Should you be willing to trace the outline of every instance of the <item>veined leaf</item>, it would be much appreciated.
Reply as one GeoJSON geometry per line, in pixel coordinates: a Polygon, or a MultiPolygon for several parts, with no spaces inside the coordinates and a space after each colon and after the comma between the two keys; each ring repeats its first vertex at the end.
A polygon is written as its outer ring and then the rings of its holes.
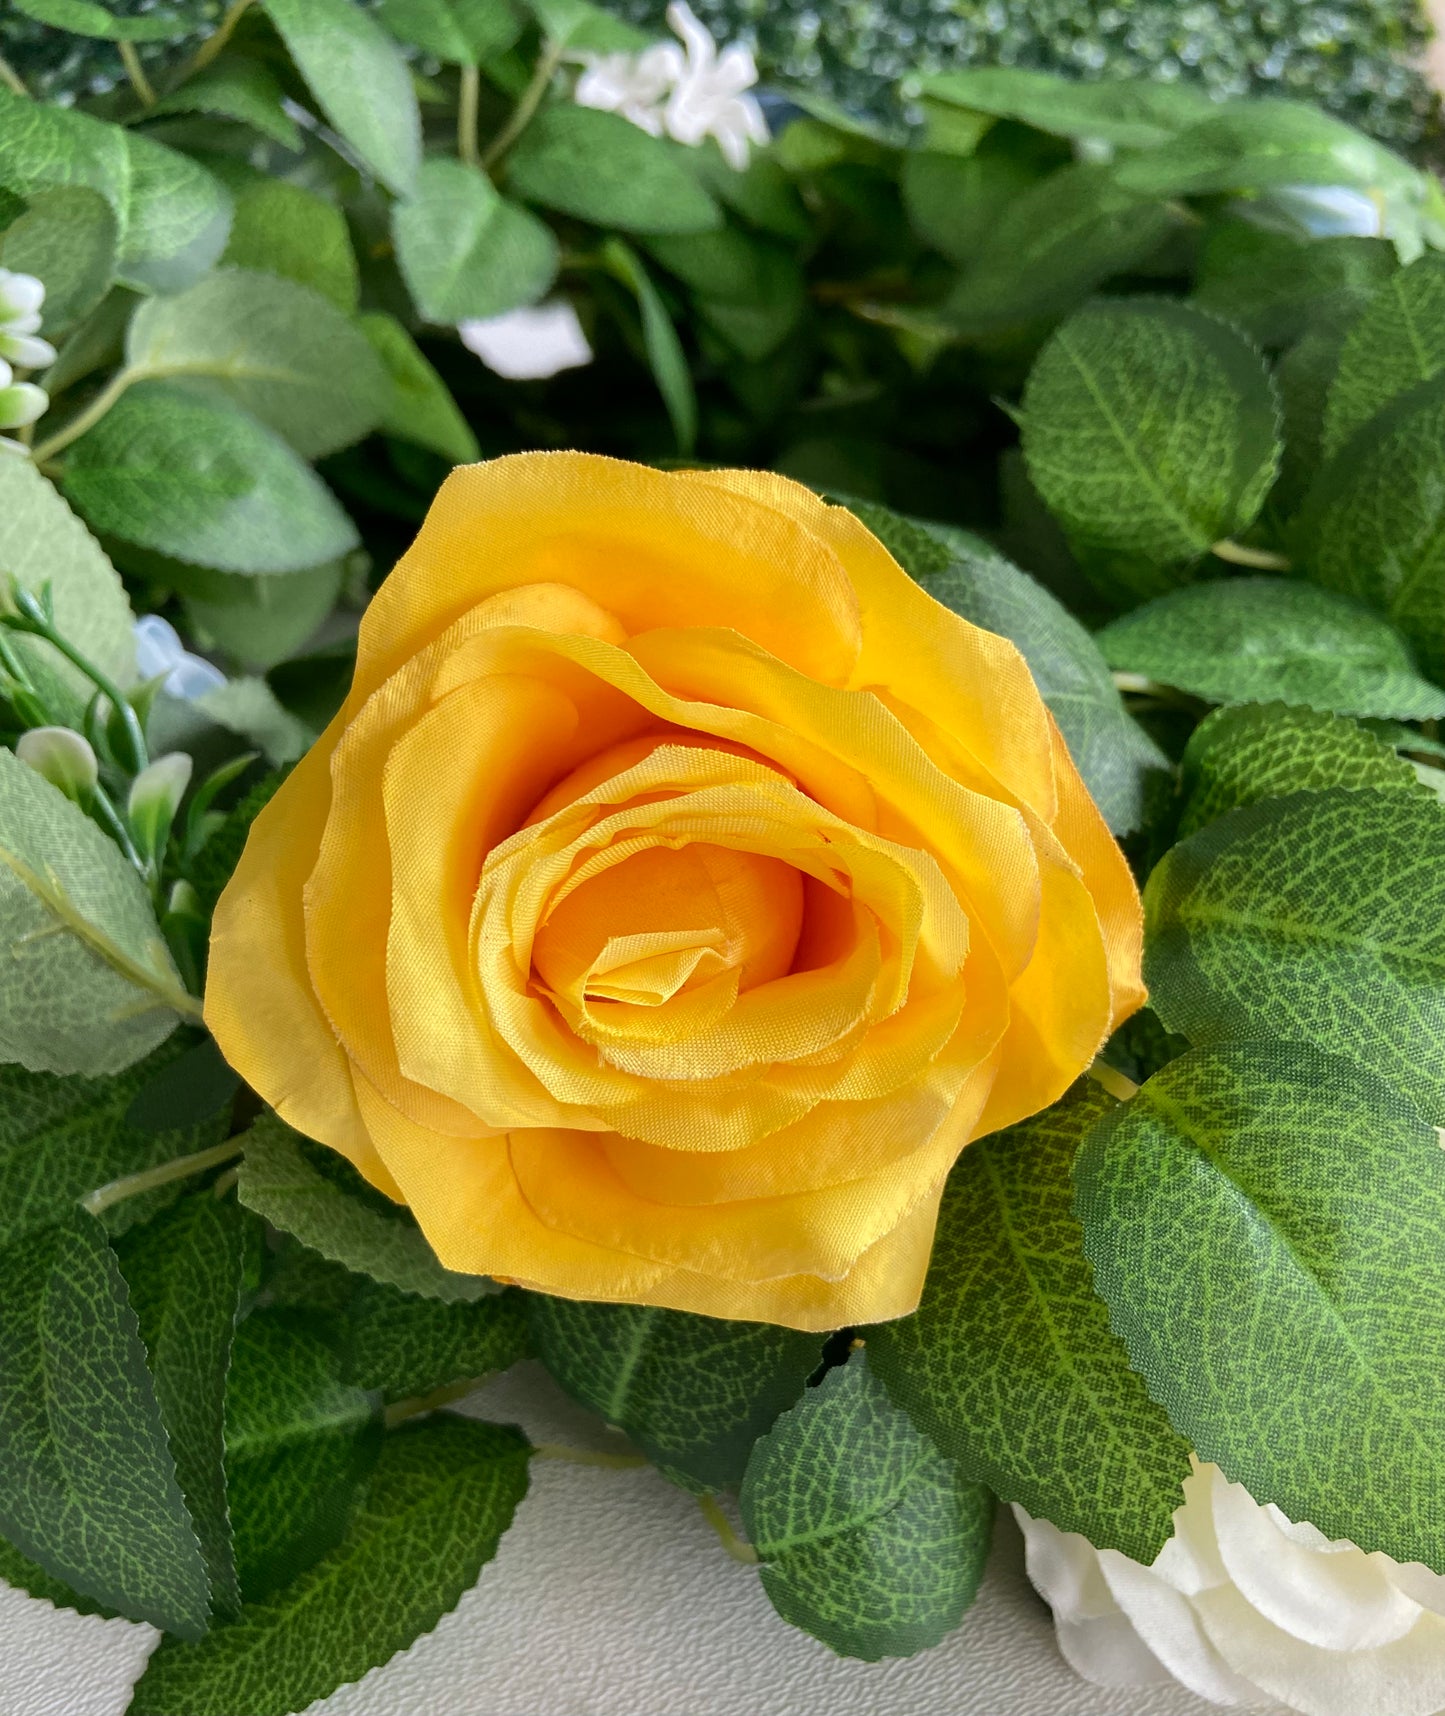
{"type": "Polygon", "coordinates": [[[435,1390],[506,1369],[530,1354],[530,1343],[522,1293],[512,1288],[473,1302],[449,1302],[405,1293],[369,1278],[361,1283],[347,1309],[345,1379],[364,1389],[378,1390],[387,1403],[427,1395],[435,1390]]]}
{"type": "Polygon", "coordinates": [[[270,70],[257,59],[235,55],[222,57],[160,99],[150,111],[155,114],[200,112],[238,121],[288,150],[301,149],[301,131],[284,107],[284,92],[270,70]]]}
{"type": "Polygon", "coordinates": [[[1327,457],[1338,451],[1356,430],[1369,421],[1384,405],[1445,369],[1445,259],[1437,253],[1428,253],[1380,285],[1370,305],[1345,338],[1326,407],[1322,450],[1327,457]]]}
{"type": "Polygon", "coordinates": [[[1350,237],[1308,239],[1260,228],[1243,219],[1222,219],[1206,231],[1192,303],[1237,325],[1262,346],[1276,348],[1290,345],[1312,328],[1349,321],[1388,282],[1397,265],[1396,251],[1385,240],[1350,237]]]}
{"type": "Polygon", "coordinates": [[[111,286],[115,272],[118,225],[110,205],[100,193],[82,184],[37,191],[28,198],[27,211],[6,228],[0,242],[0,264],[9,270],[34,275],[45,283],[42,332],[53,339],[93,312],[111,286]]]}
{"type": "Polygon", "coordinates": [[[679,452],[686,456],[694,450],[697,432],[697,404],[690,368],[678,334],[654,284],[634,251],[615,236],[605,241],[602,252],[605,262],[636,297],[641,318],[643,341],[650,368],[668,412],[679,452]]]}
{"type": "Polygon", "coordinates": [[[282,179],[259,179],[238,193],[229,241],[221,261],[225,264],[294,281],[315,291],[349,317],[356,310],[359,298],[359,269],[344,215],[338,206],[304,187],[282,179]]]}
{"type": "MultiPolygon", "coordinates": [[[[333,609],[345,576],[346,560],[338,560],[292,574],[256,578],[195,568],[192,580],[179,586],[192,628],[247,669],[264,671],[297,653],[333,609]]],[[[235,713],[236,693],[205,706],[207,714],[235,713]]],[[[290,750],[298,735],[293,732],[283,735],[279,721],[272,737],[285,737],[284,749],[290,750]]],[[[272,720],[286,712],[278,709],[272,712],[272,720]]]]}
{"type": "Polygon", "coordinates": [[[474,462],[481,456],[475,435],[439,375],[395,317],[382,313],[365,313],[359,323],[392,379],[391,401],[381,425],[384,432],[428,448],[455,464],[474,462]]]}

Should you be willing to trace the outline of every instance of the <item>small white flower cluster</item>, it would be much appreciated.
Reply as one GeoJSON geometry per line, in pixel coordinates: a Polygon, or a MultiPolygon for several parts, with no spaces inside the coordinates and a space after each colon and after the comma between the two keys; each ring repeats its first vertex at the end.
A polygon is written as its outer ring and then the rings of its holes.
{"type": "Polygon", "coordinates": [[[719,52],[708,30],[682,0],[675,0],[666,13],[668,24],[684,45],[658,43],[637,54],[618,53],[588,57],[573,94],[579,105],[615,112],[654,136],[665,135],[692,147],[712,136],[731,167],[741,172],[748,164],[751,143],[764,144],[770,139],[767,124],[756,98],[747,93],[759,78],[752,53],[739,44],[719,52]]]}
{"type": "MultiPolygon", "coordinates": [[[[45,292],[43,283],[37,277],[0,268],[0,430],[22,428],[36,421],[48,409],[49,399],[44,390],[26,381],[15,382],[13,365],[25,369],[44,367],[55,361],[56,350],[38,335],[45,292]]],[[[0,434],[0,450],[25,451],[21,444],[0,434]]]]}

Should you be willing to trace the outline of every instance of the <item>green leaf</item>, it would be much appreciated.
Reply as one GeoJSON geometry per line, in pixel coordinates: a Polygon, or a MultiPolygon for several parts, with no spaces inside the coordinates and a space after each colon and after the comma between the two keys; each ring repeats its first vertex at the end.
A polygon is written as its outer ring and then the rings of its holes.
{"type": "Polygon", "coordinates": [[[464,65],[482,64],[512,47],[522,33],[523,21],[508,0],[382,0],[377,13],[385,25],[400,40],[416,46],[444,61],[464,65]]]}
{"type": "Polygon", "coordinates": [[[244,1215],[235,1203],[202,1190],[130,1233],[120,1249],[119,1259],[148,1358],[155,1391],[181,1490],[205,1561],[214,1613],[230,1616],[240,1607],[240,1593],[232,1553],[223,1462],[226,1378],[242,1287],[244,1215]]]}
{"type": "Polygon", "coordinates": [[[721,214],[712,197],[660,139],[654,138],[617,114],[568,104],[546,108],[523,134],[510,160],[509,189],[524,199],[603,227],[644,234],[681,234],[708,231],[720,224],[721,214]]]}
{"type": "Polygon", "coordinates": [[[1441,953],[1433,892],[1445,870],[1445,808],[1430,798],[1396,790],[1334,788],[1262,801],[1219,818],[1171,850],[1150,877],[1145,893],[1146,931],[1145,975],[1153,1007],[1165,1024],[1200,1046],[1242,1039],[1282,1038],[1355,1059],[1416,1101],[1429,1118],[1445,1123],[1445,956],[1441,953]]]}
{"type": "Polygon", "coordinates": [[[650,38],[638,29],[588,0],[527,0],[527,8],[539,23],[546,38],[577,53],[636,52],[650,45],[650,38]]]}
{"type": "Polygon", "coordinates": [[[762,1562],[762,1585],[780,1616],[843,1655],[869,1661],[914,1654],[936,1644],[957,1626],[977,1591],[989,1550],[995,1506],[985,1487],[967,1480],[921,1433],[871,1372],[864,1352],[856,1352],[786,1412],[753,1452],[739,1498],[744,1523],[762,1562]]]}
{"type": "Polygon", "coordinates": [[[449,325],[468,318],[486,319],[541,298],[556,277],[559,247],[551,229],[526,210],[502,198],[484,173],[456,161],[434,156],[422,165],[414,197],[394,206],[393,231],[399,266],[419,312],[429,321],[449,325]]]}
{"type": "Polygon", "coordinates": [[[111,287],[116,264],[117,223],[110,206],[99,193],[82,184],[35,192],[29,197],[26,211],[6,229],[0,243],[0,264],[9,270],[37,276],[46,286],[41,332],[54,339],[91,313],[111,287]]]}
{"type": "Polygon", "coordinates": [[[0,951],[0,1061],[18,1061],[32,1071],[96,1075],[118,1072],[154,1049],[176,1026],[179,1014],[197,1018],[200,1005],[186,994],[157,926],[145,885],[115,844],[70,799],[7,751],[0,750],[0,951]]]}
{"type": "Polygon", "coordinates": [[[1368,308],[1346,336],[1326,406],[1322,452],[1328,457],[1339,451],[1355,431],[1372,419],[1385,405],[1445,369],[1445,257],[1428,253],[1381,284],[1368,308]]]}
{"type": "Polygon", "coordinates": [[[171,7],[130,16],[120,15],[93,0],[13,0],[15,10],[40,22],[76,35],[119,41],[155,41],[172,39],[186,29],[185,14],[171,7]]]}
{"type": "Polygon", "coordinates": [[[1213,544],[1246,528],[1256,517],[1274,478],[1279,454],[1278,407],[1271,381],[1259,353],[1229,326],[1185,304],[1132,298],[1083,308],[1060,328],[1039,357],[1024,393],[1022,443],[1030,477],[1086,564],[1105,582],[1136,595],[1154,594],[1178,581],[1178,570],[1199,560],[1213,544]]]}
{"type": "Polygon", "coordinates": [[[143,135],[76,111],[29,100],[0,87],[0,182],[23,196],[62,185],[88,186],[107,199],[120,227],[117,272],[120,281],[146,291],[177,291],[194,282],[211,267],[225,245],[231,205],[223,186],[199,165],[143,135]]]}
{"type": "Polygon", "coordinates": [[[126,1286],[102,1229],[94,1219],[75,1209],[67,1218],[14,1242],[0,1253],[0,1275],[7,1287],[0,1299],[0,1529],[21,1551],[76,1590],[126,1614],[189,1638],[200,1637],[207,1625],[208,1589],[205,1565],[183,1499],[126,1286]]]}
{"type": "MultiPolygon", "coordinates": [[[[302,145],[301,131],[284,107],[284,91],[269,69],[258,60],[237,55],[224,56],[165,96],[150,110],[153,114],[202,113],[243,123],[288,151],[299,151],[302,145]]],[[[274,186],[284,181],[267,181],[274,186]]]]}
{"type": "Polygon", "coordinates": [[[868,1332],[869,1365],[918,1428],[971,1477],[1034,1515],[1148,1565],[1170,1537],[1191,1452],[1135,1374],[1094,1289],[1081,1229],[1071,1207],[1070,1167],[1088,1129],[1117,1105],[1096,1086],[1082,1081],[1065,1099],[1039,1116],[969,1145],[948,1180],[923,1298],[916,1314],[868,1332]]]}
{"type": "Polygon", "coordinates": [[[1070,310],[1106,280],[1131,269],[1157,248],[1179,223],[1179,215],[1163,204],[1121,188],[1109,167],[1079,162],[1056,171],[1025,190],[1000,215],[987,247],[940,307],[943,317],[962,334],[977,335],[1041,318],[1054,318],[1070,310]]]}
{"type": "Polygon", "coordinates": [[[380,312],[362,315],[360,324],[393,381],[391,401],[382,423],[383,432],[433,450],[454,464],[474,462],[481,457],[475,435],[446,386],[399,321],[380,312]]]}
{"type": "Polygon", "coordinates": [[[1356,597],[1387,615],[1414,647],[1427,674],[1445,676],[1445,488],[1440,481],[1440,449],[1445,431],[1445,374],[1437,374],[1378,411],[1320,471],[1297,524],[1298,556],[1318,583],[1356,597]]]}
{"type": "Polygon", "coordinates": [[[267,1114],[248,1131],[238,1190],[241,1201],[281,1229],[331,1260],[406,1292],[454,1302],[476,1300],[496,1290],[488,1277],[457,1274],[442,1268],[410,1213],[367,1186],[343,1158],[323,1146],[310,1145],[275,1116],[267,1114]]]}
{"type": "Polygon", "coordinates": [[[1225,219],[1207,230],[1192,301],[1199,307],[1235,324],[1263,347],[1282,347],[1323,321],[1336,322],[1358,312],[1389,279],[1398,264],[1394,248],[1383,240],[1342,237],[1307,239],[1263,229],[1240,219],[1225,219]]]}
{"type": "MultiPolygon", "coordinates": [[[[214,1039],[206,1035],[173,1058],[153,1057],[151,1071],[126,1110],[126,1125],[154,1133],[201,1128],[220,1123],[223,1137],[228,1130],[232,1106],[242,1081],[223,1059],[214,1039]]],[[[188,1153],[177,1148],[172,1155],[188,1153]]]]}
{"type": "Polygon", "coordinates": [[[239,1325],[225,1397],[225,1487],[228,1494],[240,1588],[249,1605],[285,1587],[340,1542],[379,1447],[378,1425],[370,1397],[342,1379],[340,1357],[326,1321],[296,1311],[268,1309],[255,1312],[239,1325]]]}
{"type": "Polygon", "coordinates": [[[1371,787],[1418,792],[1415,771],[1386,744],[1355,722],[1324,712],[1272,703],[1237,706],[1214,711],[1192,734],[1182,758],[1180,788],[1185,803],[1177,834],[1182,839],[1232,809],[1305,790],[1371,787]]]}
{"type": "Polygon", "coordinates": [[[345,1379],[364,1389],[379,1390],[387,1403],[427,1395],[442,1387],[464,1383],[507,1368],[530,1354],[530,1344],[522,1294],[512,1288],[471,1303],[419,1298],[379,1282],[367,1280],[359,1288],[347,1311],[345,1379]]]}
{"type": "Polygon", "coordinates": [[[1109,624],[1096,637],[1110,668],[1137,673],[1219,703],[1281,701],[1342,714],[1420,720],[1445,713],[1445,693],[1418,675],[1408,646],[1387,622],[1343,596],[1301,582],[1265,577],[1242,577],[1190,586],[1161,597],[1109,624]]]}
{"type": "MultiPolygon", "coordinates": [[[[315,632],[333,608],[344,580],[347,562],[343,559],[291,574],[256,578],[197,569],[181,593],[193,629],[244,667],[261,672],[292,656],[315,632]]],[[[283,710],[268,710],[268,738],[285,737],[283,749],[291,750],[297,735],[282,724],[283,710]]],[[[217,704],[207,701],[206,712],[216,718],[237,705],[234,692],[217,704]]]]}
{"type": "Polygon", "coordinates": [[[636,297],[641,317],[643,341],[648,363],[668,412],[679,453],[686,457],[694,451],[698,425],[697,403],[689,363],[665,305],[636,253],[621,240],[614,237],[605,241],[601,253],[604,261],[636,297]]]}
{"type": "Polygon", "coordinates": [[[752,227],[787,240],[804,241],[810,237],[812,226],[795,185],[769,148],[752,148],[747,166],[741,172],[728,163],[711,137],[697,147],[679,146],[682,160],[710,193],[752,227]]]}
{"type": "Polygon", "coordinates": [[[135,1691],[127,1716],[286,1716],[395,1655],[450,1611],[493,1554],[527,1486],[528,1443],[516,1429],[443,1415],[387,1436],[369,1491],[342,1543],[293,1585],[194,1647],[165,1641],[156,1651],[135,1691]]]}
{"type": "Polygon", "coordinates": [[[228,268],[211,275],[182,294],[150,299],[136,310],[127,337],[126,365],[138,380],[176,380],[188,391],[221,404],[234,404],[283,437],[304,458],[315,459],[355,442],[379,424],[389,397],[385,373],[366,338],[351,319],[311,289],[278,276],[228,268]]]}
{"type": "Polygon", "coordinates": [[[8,1585],[23,1591],[33,1598],[49,1602],[58,1609],[71,1609],[81,1614],[115,1618],[121,1613],[116,1609],[77,1592],[63,1581],[55,1578],[37,1563],[0,1537],[0,1578],[8,1585]]]}
{"type": "Polygon", "coordinates": [[[1196,85],[1139,80],[1090,83],[1015,66],[976,66],[924,76],[913,81],[920,97],[1000,118],[1014,120],[1059,137],[1096,139],[1126,148],[1148,148],[1164,142],[1213,111],[1215,105],[1205,90],[1196,85]]]}
{"type": "Polygon", "coordinates": [[[238,193],[229,241],[222,262],[231,266],[286,278],[311,288],[347,315],[355,312],[359,299],[359,272],[345,217],[337,205],[301,186],[282,179],[259,179],[238,193]]]}
{"type": "Polygon", "coordinates": [[[970,267],[987,258],[1000,222],[1006,219],[1012,206],[1041,180],[1039,164],[1030,157],[1007,150],[979,150],[965,157],[937,150],[910,149],[904,158],[900,187],[911,224],[920,237],[960,267],[970,267]]]}
{"type": "Polygon", "coordinates": [[[655,1307],[574,1301],[530,1294],[526,1305],[537,1353],[561,1386],[611,1424],[625,1430],[669,1478],[696,1492],[729,1487],[741,1480],[752,1444],[797,1397],[821,1356],[821,1338],[774,1325],[714,1319],[655,1307]]]}
{"type": "Polygon", "coordinates": [[[359,544],[357,532],[328,489],[280,437],[246,414],[195,396],[178,384],[148,381],[131,388],[68,452],[64,482],[67,494],[95,528],[170,556],[227,571],[263,573],[293,572],[335,559],[359,544]]]}
{"type": "Polygon", "coordinates": [[[1078,1159],[1076,1200],[1096,1281],[1136,1365],[1199,1455],[1295,1520],[1308,1520],[1326,1536],[1407,1561],[1445,1568],[1445,1535],[1437,1507],[1445,1466],[1436,1431],[1445,1403],[1445,1298],[1437,1238],[1445,1218],[1445,1161],[1434,1133],[1407,1101],[1358,1066],[1291,1044],[1260,1043],[1188,1053],[1162,1070],[1090,1135],[1078,1159]]]}
{"type": "Polygon", "coordinates": [[[299,70],[330,122],[386,187],[400,197],[413,192],[421,157],[420,116],[408,66],[394,42],[371,16],[349,0],[264,0],[266,11],[299,70]]]}
{"type": "MultiPolygon", "coordinates": [[[[162,690],[154,703],[148,728],[152,747],[162,751],[208,749],[207,741],[217,737],[217,729],[245,741],[246,747],[260,751],[273,766],[295,761],[308,750],[316,734],[281,704],[264,679],[241,676],[189,700],[174,699],[162,690]]],[[[223,744],[221,750],[233,756],[240,746],[223,744]]]]}
{"type": "Polygon", "coordinates": [[[212,911],[240,858],[251,824],[282,783],[286,770],[275,770],[255,783],[226,814],[225,822],[211,836],[191,865],[188,878],[196,888],[206,912],[212,911]]]}

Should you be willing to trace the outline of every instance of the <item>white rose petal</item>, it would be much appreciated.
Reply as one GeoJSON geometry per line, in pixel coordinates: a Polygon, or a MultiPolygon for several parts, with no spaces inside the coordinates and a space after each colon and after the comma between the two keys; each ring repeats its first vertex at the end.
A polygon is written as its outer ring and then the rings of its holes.
{"type": "Polygon", "coordinates": [[[539,306],[515,309],[493,318],[466,320],[457,329],[464,345],[496,373],[510,380],[544,379],[566,369],[584,366],[592,361],[593,353],[571,302],[559,299],[539,306]]]}

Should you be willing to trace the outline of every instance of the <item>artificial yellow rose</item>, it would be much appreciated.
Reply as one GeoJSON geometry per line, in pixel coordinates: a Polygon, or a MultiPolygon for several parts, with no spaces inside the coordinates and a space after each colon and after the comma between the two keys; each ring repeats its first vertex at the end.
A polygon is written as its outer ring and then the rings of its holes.
{"type": "Polygon", "coordinates": [[[1137,890],[1014,646],[948,612],[921,590],[856,518],[782,478],[751,472],[660,472],[594,456],[536,453],[457,470],[362,621],[354,684],[344,708],[260,816],[215,917],[205,1015],[226,1057],[294,1127],[342,1152],[376,1187],[410,1206],[443,1263],[569,1297],[638,1302],[819,1330],[906,1314],[918,1302],[945,1176],[967,1142],[1053,1103],[1142,997],[1137,890]]]}

